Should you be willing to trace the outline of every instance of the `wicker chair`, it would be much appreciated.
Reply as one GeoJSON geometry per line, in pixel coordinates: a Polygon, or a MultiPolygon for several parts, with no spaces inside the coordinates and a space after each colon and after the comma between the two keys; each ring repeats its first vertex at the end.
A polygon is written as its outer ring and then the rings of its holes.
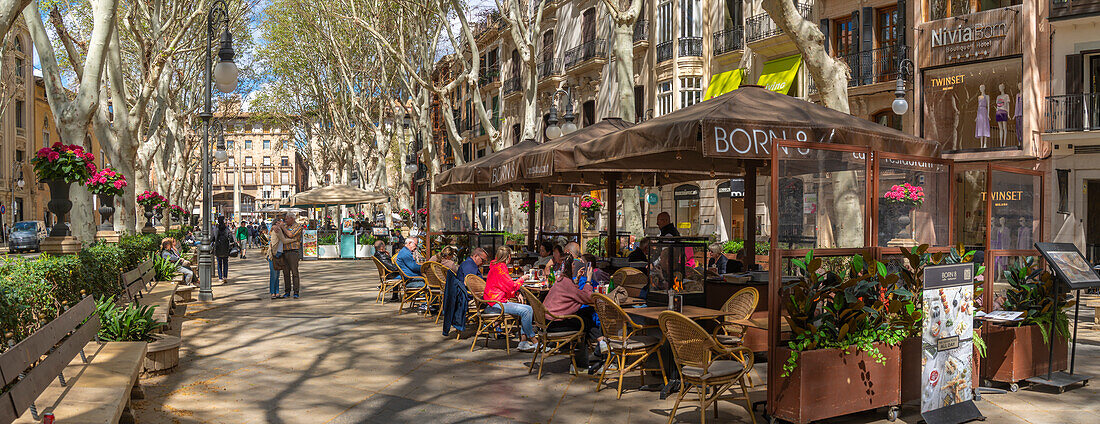
{"type": "Polygon", "coordinates": [[[401,284],[402,279],[396,278],[386,278],[389,272],[378,258],[372,256],[371,258],[374,262],[379,275],[380,281],[379,293],[376,301],[380,302],[384,304],[385,300],[385,294],[397,287],[401,284]]]}
{"type": "Polygon", "coordinates": [[[740,290],[730,297],[721,308],[721,311],[733,313],[722,318],[714,331],[715,339],[720,343],[729,347],[741,346],[745,330],[743,326],[732,323],[732,321],[749,319],[756,308],[759,300],[759,292],[756,288],[748,287],[740,290]]]}
{"type": "MultiPolygon", "coordinates": [[[[428,297],[428,290],[426,282],[423,277],[417,277],[408,275],[399,265],[398,270],[402,276],[402,279],[399,291],[401,295],[401,302],[398,311],[398,315],[403,312],[407,304],[411,306],[415,305],[417,300],[426,301],[428,297]],[[406,287],[408,283],[415,280],[425,281],[425,287],[413,288],[406,287]]],[[[391,260],[396,264],[396,254],[391,260]]]]}
{"type": "MultiPolygon", "coordinates": [[[[437,262],[431,261],[423,262],[421,270],[426,283],[426,303],[428,306],[428,313],[430,314],[431,306],[435,305],[439,306],[439,310],[442,311],[442,300],[444,287],[448,270],[445,266],[437,262]]],[[[435,321],[438,323],[443,313],[439,312],[435,321]]]]}
{"type": "Polygon", "coordinates": [[[739,384],[743,395],[734,399],[744,399],[752,422],[755,424],[755,417],[745,383],[745,377],[752,368],[754,355],[750,349],[743,347],[728,349],[719,343],[697,323],[679,313],[672,311],[664,311],[659,316],[659,324],[662,332],[669,343],[684,386],[669,416],[669,424],[675,420],[675,413],[680,403],[691,388],[695,387],[699,394],[701,422],[705,424],[707,407],[713,404],[716,418],[718,413],[717,400],[723,393],[739,384]]]}
{"type": "Polygon", "coordinates": [[[484,294],[486,283],[484,279],[470,273],[465,279],[465,283],[477,308],[477,329],[474,335],[470,350],[472,352],[479,337],[485,337],[485,344],[487,348],[491,336],[500,335],[505,339],[506,352],[510,355],[510,335],[515,327],[515,319],[510,315],[503,313],[503,306],[497,306],[498,312],[485,312],[486,307],[501,304],[501,302],[484,300],[484,294]]]}
{"type": "MultiPolygon", "coordinates": [[[[639,371],[644,385],[645,372],[650,371],[660,371],[663,381],[667,385],[667,377],[664,371],[663,359],[659,349],[662,343],[659,338],[642,334],[646,329],[653,327],[645,327],[634,322],[614,300],[602,294],[597,293],[592,296],[594,307],[598,316],[603,334],[608,340],[611,353],[618,362],[618,399],[622,394],[622,381],[626,373],[633,371],[639,371]],[[659,368],[645,368],[646,359],[653,353],[657,353],[659,368]],[[633,356],[632,362],[626,362],[633,356]]],[[[606,366],[597,381],[597,392],[601,389],[607,373],[606,366]]]]}
{"type": "Polygon", "coordinates": [[[631,297],[639,297],[642,291],[649,281],[645,274],[641,271],[637,269],[629,267],[619,268],[611,277],[611,280],[616,287],[623,287],[631,297]]]}
{"type": "Polygon", "coordinates": [[[575,371],[577,365],[572,352],[578,342],[582,342],[585,330],[583,320],[576,315],[555,316],[548,311],[538,297],[531,293],[527,288],[521,287],[521,293],[526,301],[533,309],[532,325],[538,334],[538,338],[533,359],[529,369],[529,374],[534,370],[535,361],[539,362],[538,379],[541,379],[544,362],[548,356],[568,355],[575,371]],[[580,328],[575,331],[563,331],[549,332],[548,327],[552,322],[561,321],[567,319],[577,320],[580,324],[580,328]],[[544,352],[544,347],[549,349],[544,352]]]}

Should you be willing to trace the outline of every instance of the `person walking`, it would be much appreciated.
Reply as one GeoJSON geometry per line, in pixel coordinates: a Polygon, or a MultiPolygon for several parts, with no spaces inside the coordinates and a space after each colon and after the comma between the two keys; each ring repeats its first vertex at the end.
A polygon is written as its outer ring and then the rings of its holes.
{"type": "Polygon", "coordinates": [[[248,228],[246,227],[247,221],[242,221],[236,229],[236,239],[240,247],[240,256],[242,260],[246,258],[245,248],[246,248],[248,236],[248,228]]]}
{"type": "MultiPolygon", "coordinates": [[[[284,238],[280,219],[276,219],[271,231],[268,232],[266,245],[263,251],[269,263],[269,292],[273,300],[281,297],[279,293],[279,284],[280,272],[284,267],[284,246],[283,242],[284,238]]],[[[261,233],[259,238],[263,241],[263,233],[261,233]]]]}
{"type": "Polygon", "coordinates": [[[299,299],[300,286],[299,263],[301,259],[303,224],[296,222],[296,217],[292,214],[287,214],[279,230],[282,234],[283,252],[283,268],[284,292],[281,297],[285,298],[292,295],[294,299],[299,299]]]}
{"type": "Polygon", "coordinates": [[[258,223],[252,223],[248,226],[249,234],[249,238],[251,245],[255,247],[259,247],[263,246],[260,239],[260,227],[258,223]]]}
{"type": "Polygon", "coordinates": [[[216,259],[216,264],[217,274],[222,284],[226,284],[227,280],[230,252],[232,248],[234,241],[233,233],[225,221],[225,216],[219,216],[217,228],[214,233],[214,255],[216,259]]]}

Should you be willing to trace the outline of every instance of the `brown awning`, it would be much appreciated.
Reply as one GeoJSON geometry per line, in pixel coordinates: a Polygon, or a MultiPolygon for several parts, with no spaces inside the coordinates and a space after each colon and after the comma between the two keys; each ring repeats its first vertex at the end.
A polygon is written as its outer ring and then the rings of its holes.
{"type": "Polygon", "coordinates": [[[580,169],[625,172],[738,172],[743,166],[743,160],[770,160],[770,150],[776,140],[784,140],[866,146],[873,150],[936,158],[939,154],[938,144],[861,118],[756,86],[748,85],[723,95],[579,145],[574,150],[575,160],[580,169]]]}
{"type": "Polygon", "coordinates": [[[538,146],[534,140],[525,140],[519,143],[470,162],[455,167],[438,175],[436,181],[435,191],[444,192],[489,191],[502,190],[493,186],[494,181],[499,185],[516,180],[515,169],[507,166],[507,161],[523,152],[528,151],[538,146]]]}

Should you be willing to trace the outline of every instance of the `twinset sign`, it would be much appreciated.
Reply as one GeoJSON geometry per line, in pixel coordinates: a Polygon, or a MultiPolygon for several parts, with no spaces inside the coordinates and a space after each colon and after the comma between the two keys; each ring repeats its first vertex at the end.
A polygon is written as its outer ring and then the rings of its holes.
{"type": "MultiPolygon", "coordinates": [[[[917,47],[919,52],[927,52],[917,58],[921,68],[988,59],[1021,54],[1020,34],[1022,27],[1017,23],[1022,6],[1018,5],[955,17],[951,17],[917,25],[918,32],[917,47]]],[[[950,85],[958,82],[944,81],[950,85]]]]}

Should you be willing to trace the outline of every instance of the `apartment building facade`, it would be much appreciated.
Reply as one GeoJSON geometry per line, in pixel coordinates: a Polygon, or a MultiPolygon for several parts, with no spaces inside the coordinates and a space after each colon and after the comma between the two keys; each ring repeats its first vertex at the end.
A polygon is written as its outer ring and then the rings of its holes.
{"type": "Polygon", "coordinates": [[[33,104],[36,92],[32,66],[33,58],[33,45],[26,27],[21,21],[13,25],[7,57],[2,58],[5,62],[5,75],[0,76],[3,80],[3,97],[0,101],[4,102],[0,135],[0,194],[5,212],[0,216],[5,229],[17,221],[43,219],[43,215],[39,211],[45,208],[43,202],[40,207],[35,196],[39,188],[29,161],[38,145],[33,127],[36,120],[41,118],[33,104]]]}
{"type": "Polygon", "coordinates": [[[304,169],[304,161],[293,144],[293,134],[291,128],[267,123],[254,119],[246,112],[236,112],[215,117],[223,123],[228,160],[224,163],[215,163],[211,173],[213,203],[215,212],[232,220],[245,220],[258,219],[261,215],[255,211],[266,208],[277,208],[301,188],[300,180],[309,174],[304,169]]]}
{"type": "MultiPolygon", "coordinates": [[[[1042,0],[1006,0],[987,2],[964,2],[944,0],[817,0],[813,3],[797,2],[795,8],[825,34],[827,51],[850,67],[849,110],[854,115],[940,142],[946,157],[959,162],[957,196],[981,197],[991,179],[995,190],[1026,189],[1037,195],[992,212],[1007,222],[997,231],[1018,232],[1024,219],[1038,234],[1043,176],[1049,173],[1048,144],[1040,138],[1047,70],[1044,62],[1050,46],[1044,21],[1049,6],[1042,0]],[[891,110],[899,75],[904,79],[909,112],[899,116],[891,110]]],[[[728,3],[718,0],[646,0],[635,30],[634,90],[638,120],[653,118],[731,91],[744,84],[758,84],[781,93],[817,102],[818,97],[793,40],[776,25],[756,0],[728,3]]],[[[544,118],[556,89],[567,90],[580,127],[617,114],[617,89],[610,74],[609,48],[610,26],[604,3],[593,0],[560,0],[546,5],[540,43],[538,111],[544,118]]],[[[657,194],[657,201],[645,208],[650,225],[658,212],[669,212],[682,233],[705,236],[717,233],[720,239],[744,238],[740,181],[711,181],[647,189],[640,195],[657,194]]],[[[508,75],[515,57],[502,20],[486,17],[478,28],[485,72],[480,89],[508,145],[517,141],[518,108],[510,106],[520,98],[516,75],[508,75]]],[[[957,240],[976,247],[984,245],[984,212],[975,202],[958,202],[957,223],[957,240]]],[[[466,93],[459,91],[456,116],[470,146],[468,160],[488,153],[466,93]]],[[[757,226],[756,234],[767,234],[767,228],[757,226]]],[[[767,213],[760,201],[757,210],[767,213]]]]}
{"type": "Polygon", "coordinates": [[[1046,112],[1043,116],[1042,137],[1052,146],[1054,177],[1051,186],[1056,199],[1053,208],[1055,229],[1072,218],[1085,234],[1086,254],[1093,262],[1100,260],[1100,0],[1050,0],[1049,21],[1052,28],[1051,41],[1049,94],[1045,99],[1046,112]]]}

